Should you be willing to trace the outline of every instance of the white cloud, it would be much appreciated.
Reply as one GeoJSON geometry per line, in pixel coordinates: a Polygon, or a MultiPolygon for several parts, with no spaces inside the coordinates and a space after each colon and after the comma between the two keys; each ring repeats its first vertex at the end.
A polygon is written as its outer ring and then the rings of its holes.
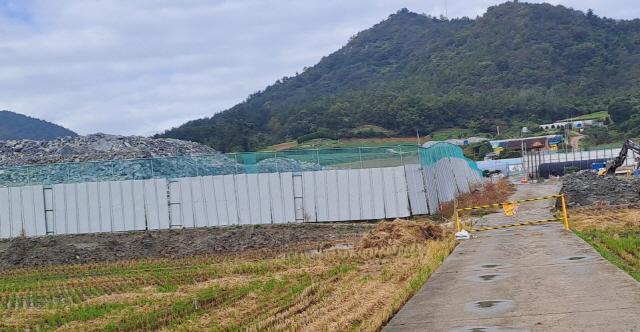
{"type": "MultiPolygon", "coordinates": [[[[101,131],[122,134],[151,134],[192,119],[213,115],[245,99],[248,94],[260,90],[285,75],[290,76],[344,45],[350,36],[377,23],[400,8],[406,7],[413,11],[439,15],[447,11],[450,17],[468,16],[473,18],[498,1],[480,0],[323,0],[304,1],[284,0],[224,0],[220,1],[188,0],[183,1],[67,0],[54,1],[44,0],[0,0],[0,109],[7,109],[57,122],[83,134],[101,131]]],[[[584,10],[593,7],[598,15],[619,18],[640,17],[640,8],[629,0],[594,1],[596,0],[549,1],[584,10]]]]}

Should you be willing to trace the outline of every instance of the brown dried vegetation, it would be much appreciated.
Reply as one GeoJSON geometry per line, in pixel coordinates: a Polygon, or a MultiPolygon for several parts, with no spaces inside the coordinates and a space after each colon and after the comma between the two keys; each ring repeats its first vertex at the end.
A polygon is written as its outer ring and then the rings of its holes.
{"type": "Polygon", "coordinates": [[[423,243],[430,240],[440,240],[444,238],[447,233],[443,227],[432,223],[423,219],[421,220],[405,220],[397,219],[391,222],[380,222],[377,227],[364,236],[357,245],[358,248],[377,248],[392,245],[407,245],[419,243],[423,243]]]}
{"type": "Polygon", "coordinates": [[[640,209],[636,208],[620,206],[598,205],[593,206],[581,208],[574,208],[569,211],[572,228],[581,231],[587,229],[624,231],[629,230],[640,230],[640,209]]]}
{"type": "MultiPolygon", "coordinates": [[[[514,194],[516,190],[514,184],[505,179],[501,179],[495,182],[488,182],[476,187],[472,188],[471,192],[460,196],[457,200],[457,207],[461,208],[477,206],[498,203],[506,202],[512,194],[514,194]]],[[[440,205],[440,215],[448,218],[452,216],[454,211],[454,202],[449,202],[440,205]]]]}

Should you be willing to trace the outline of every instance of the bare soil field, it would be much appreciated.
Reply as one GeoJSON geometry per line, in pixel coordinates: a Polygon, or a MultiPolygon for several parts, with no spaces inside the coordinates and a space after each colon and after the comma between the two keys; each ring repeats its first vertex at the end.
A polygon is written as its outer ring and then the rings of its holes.
{"type": "Polygon", "coordinates": [[[300,251],[327,248],[341,243],[354,244],[356,240],[376,226],[372,223],[362,222],[358,223],[333,223],[265,225],[253,225],[233,227],[131,232],[51,236],[32,238],[18,238],[0,241],[0,271],[14,268],[69,264],[75,264],[148,258],[177,258],[204,255],[240,253],[247,255],[263,252],[277,252],[300,251]]]}

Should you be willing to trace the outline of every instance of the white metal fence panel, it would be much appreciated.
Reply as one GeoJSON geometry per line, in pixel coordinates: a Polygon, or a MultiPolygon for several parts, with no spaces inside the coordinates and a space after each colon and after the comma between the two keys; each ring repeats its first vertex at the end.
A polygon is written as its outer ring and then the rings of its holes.
{"type": "Polygon", "coordinates": [[[303,202],[304,194],[304,187],[303,178],[301,173],[295,173],[292,175],[293,183],[294,206],[295,214],[295,220],[298,222],[305,222],[304,207],[304,200],[303,202]]]}
{"type": "Polygon", "coordinates": [[[304,222],[314,222],[318,221],[317,214],[316,206],[318,199],[319,188],[316,184],[316,177],[320,172],[303,172],[302,175],[303,189],[302,194],[304,222]]]}
{"type": "Polygon", "coordinates": [[[315,186],[316,193],[315,197],[316,201],[316,220],[320,222],[329,221],[330,219],[329,214],[329,200],[328,198],[329,186],[327,182],[328,172],[311,172],[314,174],[315,182],[316,188],[315,186]]]}
{"type": "Polygon", "coordinates": [[[296,222],[296,216],[294,194],[294,183],[292,173],[268,173],[266,174],[249,174],[210,176],[177,179],[169,185],[169,192],[171,211],[171,225],[189,228],[194,227],[279,223],[296,222]]]}
{"type": "Polygon", "coordinates": [[[305,211],[306,221],[334,221],[367,220],[402,217],[410,215],[407,185],[403,167],[368,169],[306,172],[302,174],[304,187],[303,194],[303,204],[305,211]]]}
{"type": "Polygon", "coordinates": [[[360,195],[361,183],[361,173],[357,170],[348,170],[348,182],[347,186],[348,190],[348,202],[350,213],[348,218],[351,220],[363,220],[362,214],[363,206],[361,199],[363,195],[360,195]]]}
{"type": "Polygon", "coordinates": [[[75,187],[78,202],[77,206],[78,226],[77,233],[89,233],[93,232],[92,228],[92,222],[90,214],[90,205],[89,196],[88,183],[77,183],[75,187]]]}
{"type": "Polygon", "coordinates": [[[469,193],[470,189],[468,178],[468,173],[469,167],[466,161],[461,159],[453,158],[448,158],[451,165],[451,170],[456,183],[457,187],[461,194],[464,193],[469,193]]]}
{"type": "Polygon", "coordinates": [[[189,193],[191,200],[191,214],[193,218],[193,227],[204,227],[208,226],[209,221],[208,216],[206,216],[205,208],[204,193],[208,188],[203,188],[202,177],[196,177],[198,178],[193,178],[189,184],[189,193]]]}
{"type": "MultiPolygon", "coordinates": [[[[99,203],[99,214],[100,232],[111,232],[113,229],[112,225],[113,221],[112,216],[112,210],[110,188],[110,182],[97,182],[98,190],[98,195],[93,199],[97,199],[99,203]]],[[[54,217],[51,224],[55,226],[55,201],[52,195],[54,191],[52,187],[51,191],[52,199],[52,214],[54,217]]],[[[55,227],[52,227],[51,233],[55,233],[55,227]]]]}
{"type": "Polygon", "coordinates": [[[102,232],[101,218],[100,213],[100,205],[99,186],[97,182],[93,182],[89,183],[85,183],[82,191],[84,194],[85,202],[84,206],[88,207],[85,214],[83,210],[81,219],[86,221],[85,225],[81,225],[81,229],[88,228],[88,233],[102,232]]]}
{"type": "Polygon", "coordinates": [[[349,193],[349,170],[338,170],[336,176],[337,174],[337,190],[336,194],[338,206],[338,211],[337,220],[349,220],[351,212],[350,210],[349,193]]]}
{"type": "Polygon", "coordinates": [[[170,227],[168,207],[168,193],[167,188],[168,184],[166,179],[153,179],[144,181],[144,192],[145,210],[148,229],[166,229],[170,227]]]}
{"type": "Polygon", "coordinates": [[[382,219],[386,217],[385,202],[384,182],[384,178],[383,173],[381,168],[370,168],[371,184],[371,190],[373,206],[373,215],[374,219],[382,219]]]}
{"type": "MultiPolygon", "coordinates": [[[[53,234],[54,230],[53,193],[53,189],[50,187],[43,187],[43,198],[45,223],[46,234],[53,234]]],[[[0,208],[3,206],[0,202],[0,208]]],[[[2,191],[0,188],[0,193],[2,191]]],[[[0,237],[2,237],[1,233],[0,237]]]]}
{"type": "Polygon", "coordinates": [[[396,189],[396,196],[398,212],[398,217],[407,217],[411,215],[409,200],[408,195],[408,189],[407,180],[404,167],[393,167],[394,172],[396,189]]]}
{"type": "Polygon", "coordinates": [[[438,194],[439,202],[442,203],[451,201],[455,198],[457,190],[453,174],[451,170],[450,165],[446,159],[442,159],[437,162],[434,166],[436,169],[436,179],[438,194]]]}
{"type": "Polygon", "coordinates": [[[223,226],[228,224],[229,217],[227,201],[226,192],[224,186],[224,181],[222,176],[217,176],[213,177],[210,177],[212,182],[213,187],[207,187],[214,192],[215,199],[212,203],[212,210],[217,211],[217,222],[216,226],[223,226]]]}
{"type": "Polygon", "coordinates": [[[429,208],[429,214],[433,215],[433,214],[437,213],[439,206],[436,177],[435,173],[436,169],[433,167],[427,167],[422,169],[423,178],[426,197],[429,208]]]}
{"type": "Polygon", "coordinates": [[[44,215],[44,209],[40,208],[44,205],[43,186],[29,186],[27,187],[23,187],[21,191],[21,205],[23,213],[22,220],[23,232],[25,236],[37,236],[46,234],[46,227],[44,215]]]}
{"type": "Polygon", "coordinates": [[[280,175],[277,173],[269,173],[267,175],[269,179],[270,205],[271,203],[272,218],[271,223],[285,223],[286,221],[284,206],[282,189],[280,181],[280,175]]]}
{"type": "MultiPolygon", "coordinates": [[[[116,181],[112,182],[109,182],[111,199],[111,231],[126,231],[123,203],[124,198],[123,197],[120,182],[116,181]]],[[[54,196],[56,191],[54,186],[54,196]]]]}
{"type": "Polygon", "coordinates": [[[280,177],[280,185],[282,189],[282,206],[284,210],[284,222],[291,223],[296,222],[294,184],[293,177],[293,173],[287,172],[285,173],[279,173],[280,177]]]}
{"type": "Polygon", "coordinates": [[[228,225],[239,225],[239,208],[237,200],[237,194],[235,182],[235,175],[223,175],[224,195],[226,198],[226,202],[228,218],[228,225]]]}
{"type": "Polygon", "coordinates": [[[422,214],[429,214],[429,207],[423,175],[420,165],[406,165],[405,169],[407,181],[408,194],[409,198],[411,214],[417,215],[422,214]]]}
{"type": "Polygon", "coordinates": [[[43,186],[25,186],[27,187],[0,188],[0,237],[4,238],[8,238],[20,236],[37,236],[46,234],[46,226],[44,206],[43,186]]]}
{"type": "Polygon", "coordinates": [[[376,219],[375,203],[374,200],[375,193],[373,193],[373,184],[372,169],[361,169],[356,171],[358,171],[360,180],[359,185],[359,192],[361,204],[361,219],[366,220],[371,220],[376,219]]]}
{"type": "Polygon", "coordinates": [[[8,238],[13,237],[12,226],[12,222],[10,216],[11,203],[9,199],[9,192],[12,188],[0,188],[0,237],[4,238],[8,238]]]}
{"type": "Polygon", "coordinates": [[[338,192],[340,186],[338,182],[338,171],[334,170],[330,170],[326,172],[325,184],[326,182],[326,191],[325,193],[327,201],[327,206],[328,214],[326,220],[322,221],[333,221],[340,220],[339,201],[339,197],[338,192]]]}
{"type": "Polygon", "coordinates": [[[157,179],[65,184],[57,184],[50,187],[36,186],[8,188],[0,188],[0,238],[9,238],[24,235],[66,234],[235,225],[327,221],[369,220],[403,217],[418,214],[436,213],[440,203],[451,201],[459,192],[467,192],[472,185],[483,180],[464,160],[443,160],[423,169],[419,165],[351,170],[331,170],[296,173],[245,174],[181,178],[174,180],[157,179]]]}
{"type": "Polygon", "coordinates": [[[248,176],[245,174],[238,174],[236,177],[237,201],[239,206],[239,221],[241,225],[252,224],[252,218],[250,206],[250,196],[248,186],[248,176]]]}
{"type": "Polygon", "coordinates": [[[202,218],[202,200],[199,194],[200,181],[196,178],[183,178],[177,180],[177,186],[178,194],[181,199],[179,203],[180,207],[180,225],[187,228],[196,227],[202,224],[206,220],[198,220],[198,218],[202,218]]]}

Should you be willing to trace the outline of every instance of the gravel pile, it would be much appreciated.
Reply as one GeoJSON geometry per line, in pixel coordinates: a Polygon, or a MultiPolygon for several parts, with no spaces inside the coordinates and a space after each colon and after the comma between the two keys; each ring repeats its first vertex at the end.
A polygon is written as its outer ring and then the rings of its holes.
{"type": "Polygon", "coordinates": [[[0,141],[0,186],[18,186],[32,184],[47,184],[136,179],[171,178],[250,173],[295,172],[321,170],[321,165],[286,158],[268,158],[253,164],[246,165],[239,162],[235,156],[222,154],[202,144],[172,139],[153,139],[135,136],[120,136],[101,134],[79,137],[71,137],[47,141],[22,140],[18,141],[0,141]]]}
{"type": "Polygon", "coordinates": [[[562,193],[566,193],[569,206],[586,206],[599,203],[614,205],[619,205],[636,204],[640,203],[640,179],[634,178],[607,176],[599,176],[593,172],[585,170],[565,176],[563,179],[562,193]]]}
{"type": "Polygon", "coordinates": [[[261,161],[256,164],[257,169],[259,173],[283,172],[284,171],[312,171],[321,170],[322,168],[319,164],[315,163],[311,163],[288,158],[268,158],[261,161]]]}
{"type": "Polygon", "coordinates": [[[174,139],[154,139],[136,136],[121,136],[102,134],[92,134],[94,135],[61,138],[48,141],[22,140],[16,140],[0,141],[0,168],[22,165],[45,164],[91,161],[129,159],[169,156],[203,154],[217,154],[215,150],[202,144],[174,139]]]}

